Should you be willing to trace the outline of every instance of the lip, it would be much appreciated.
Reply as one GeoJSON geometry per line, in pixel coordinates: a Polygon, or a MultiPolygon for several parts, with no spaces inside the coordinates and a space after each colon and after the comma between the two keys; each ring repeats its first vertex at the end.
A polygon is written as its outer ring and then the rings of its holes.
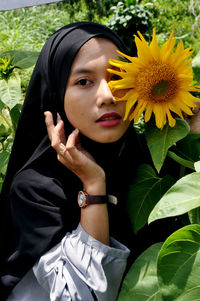
{"type": "Polygon", "coordinates": [[[109,112],[111,113],[106,113],[101,116],[101,117],[96,120],[96,124],[97,122],[100,126],[105,127],[110,127],[115,126],[119,124],[122,118],[120,115],[115,112],[109,112]]]}

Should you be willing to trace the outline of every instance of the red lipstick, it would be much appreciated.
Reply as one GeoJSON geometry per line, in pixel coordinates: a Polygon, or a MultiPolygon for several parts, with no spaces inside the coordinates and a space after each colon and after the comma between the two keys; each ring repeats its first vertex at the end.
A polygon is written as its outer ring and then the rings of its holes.
{"type": "Polygon", "coordinates": [[[120,123],[121,119],[121,116],[118,114],[114,112],[110,112],[112,113],[107,113],[102,115],[99,119],[96,120],[96,124],[97,122],[100,126],[105,127],[110,127],[115,126],[120,123]]]}

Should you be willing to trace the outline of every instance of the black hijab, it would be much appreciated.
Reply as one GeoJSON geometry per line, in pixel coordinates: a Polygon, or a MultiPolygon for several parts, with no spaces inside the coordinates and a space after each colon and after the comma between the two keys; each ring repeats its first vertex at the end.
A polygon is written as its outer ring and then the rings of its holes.
{"type": "MultiPolygon", "coordinates": [[[[63,27],[52,35],[45,44],[41,52],[32,75],[22,110],[4,183],[1,194],[1,251],[0,255],[1,263],[0,274],[1,278],[0,287],[1,301],[5,299],[13,288],[35,263],[37,259],[49,249],[61,240],[67,231],[72,231],[77,225],[79,221],[79,209],[76,203],[77,193],[82,187],[80,181],[68,170],[58,162],[55,151],[51,148],[46,129],[43,113],[48,110],[52,112],[55,120],[58,111],[64,121],[66,136],[71,132],[72,128],[64,113],[64,94],[72,63],[79,49],[89,40],[94,37],[103,37],[109,39],[122,51],[126,51],[125,47],[117,35],[106,27],[98,24],[86,22],[79,22],[63,27]]],[[[108,186],[108,192],[120,195],[126,178],[121,172],[124,166],[123,158],[119,161],[119,153],[128,134],[117,142],[105,145],[94,142],[85,137],[81,137],[82,144],[90,151],[97,161],[106,170],[108,186]],[[119,182],[120,174],[123,178],[123,182],[119,182]]],[[[140,151],[138,146],[132,149],[132,156],[139,164],[140,151]]],[[[117,214],[112,227],[119,234],[115,227],[118,222],[117,214]]],[[[131,138],[134,142],[136,137],[133,131],[131,138]]],[[[122,214],[119,208],[119,215],[122,220],[122,214]]]]}

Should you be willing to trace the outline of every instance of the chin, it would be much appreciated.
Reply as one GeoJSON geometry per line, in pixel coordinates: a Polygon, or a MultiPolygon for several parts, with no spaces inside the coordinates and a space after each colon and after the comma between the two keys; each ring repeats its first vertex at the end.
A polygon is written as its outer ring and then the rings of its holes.
{"type": "Polygon", "coordinates": [[[103,137],[88,137],[91,139],[96,142],[101,143],[106,143],[104,144],[109,143],[113,143],[119,140],[123,135],[123,134],[119,136],[112,136],[114,135],[106,137],[108,135],[106,135],[103,137]]]}

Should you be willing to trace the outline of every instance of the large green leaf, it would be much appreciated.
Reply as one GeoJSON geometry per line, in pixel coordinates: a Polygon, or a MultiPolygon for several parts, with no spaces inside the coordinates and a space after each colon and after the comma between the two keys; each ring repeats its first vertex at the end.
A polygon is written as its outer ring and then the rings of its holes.
{"type": "Polygon", "coordinates": [[[157,257],[158,253],[161,249],[162,243],[158,243],[153,245],[142,253],[143,254],[139,256],[130,269],[123,282],[121,291],[118,300],[119,301],[162,301],[162,299],[159,290],[157,275],[157,257]]]}
{"type": "Polygon", "coordinates": [[[157,265],[159,285],[161,290],[163,301],[195,301],[200,300],[200,225],[190,225],[182,228],[172,234],[164,243],[158,256],[158,265],[157,265]]]}
{"type": "Polygon", "coordinates": [[[21,93],[21,82],[20,78],[18,74],[16,74],[12,76],[7,80],[0,80],[0,97],[1,101],[11,109],[19,102],[22,96],[21,93]]]}
{"type": "Polygon", "coordinates": [[[168,149],[178,141],[185,137],[189,132],[190,128],[186,121],[180,119],[176,119],[176,123],[175,127],[170,127],[167,123],[162,130],[158,129],[155,125],[154,123],[150,123],[146,128],[145,133],[147,142],[151,155],[154,165],[158,172],[159,172],[165,160],[168,149]]]}
{"type": "Polygon", "coordinates": [[[200,206],[200,172],[195,172],[182,178],[175,183],[166,193],[156,205],[152,211],[149,217],[149,223],[156,220],[167,217],[179,215],[183,214],[191,210],[200,206]]]}
{"type": "Polygon", "coordinates": [[[176,151],[178,154],[186,159],[194,162],[200,160],[200,134],[189,134],[183,139],[176,144],[176,151]]]}
{"type": "Polygon", "coordinates": [[[153,169],[150,165],[144,164],[137,169],[136,176],[134,181],[130,187],[128,195],[127,205],[128,209],[128,213],[132,224],[133,229],[135,233],[140,229],[147,223],[149,215],[152,210],[156,204],[167,190],[174,184],[174,179],[170,176],[166,176],[163,178],[158,177],[153,169]]]}
{"type": "Polygon", "coordinates": [[[10,154],[8,151],[2,151],[0,154],[0,174],[1,172],[4,176],[6,172],[6,171],[9,158],[10,154]]]}
{"type": "Polygon", "coordinates": [[[26,51],[10,50],[12,51],[7,51],[2,53],[1,56],[7,56],[8,58],[10,57],[12,58],[12,62],[14,66],[23,69],[28,68],[32,66],[36,63],[39,53],[37,52],[26,51]]]}

